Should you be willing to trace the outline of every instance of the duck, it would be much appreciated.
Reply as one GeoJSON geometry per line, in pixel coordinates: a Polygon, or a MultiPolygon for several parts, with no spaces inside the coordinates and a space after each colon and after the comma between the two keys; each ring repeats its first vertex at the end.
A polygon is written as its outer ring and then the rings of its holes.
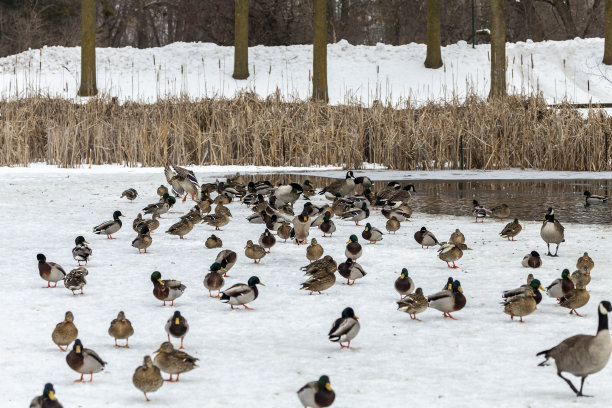
{"type": "Polygon", "coordinates": [[[567,294],[574,289],[574,284],[570,278],[570,273],[568,269],[564,269],[562,272],[561,278],[556,279],[547,287],[546,292],[548,296],[552,298],[559,299],[567,294]]]}
{"type": "Polygon", "coordinates": [[[83,236],[79,236],[75,238],[75,246],[72,251],[73,258],[77,261],[79,266],[81,266],[81,262],[85,262],[85,266],[92,254],[92,249],[87,245],[88,243],[83,236]]]}
{"type": "Polygon", "coordinates": [[[583,256],[582,256],[577,260],[576,267],[577,270],[583,269],[584,266],[586,266],[588,271],[590,272],[593,268],[594,266],[594,262],[588,254],[588,252],[584,252],[583,256]]]}
{"type": "Polygon", "coordinates": [[[397,302],[398,306],[398,310],[409,314],[412,320],[422,321],[416,317],[416,314],[424,312],[428,308],[429,304],[427,298],[423,295],[423,291],[420,287],[416,289],[415,293],[408,294],[399,301],[397,302]]]}
{"type": "Polygon", "coordinates": [[[443,286],[442,290],[452,290],[452,288],[454,280],[452,277],[448,277],[447,280],[446,284],[443,286]]]}
{"type": "Polygon", "coordinates": [[[254,263],[259,264],[262,258],[266,256],[267,253],[263,247],[259,245],[253,243],[252,240],[248,240],[245,247],[245,256],[250,259],[254,259],[254,263]]]}
{"type": "Polygon", "coordinates": [[[504,203],[500,205],[493,207],[489,210],[487,210],[488,214],[495,218],[501,219],[502,221],[506,218],[508,218],[511,212],[511,211],[507,204],[504,203]]]}
{"type": "Polygon", "coordinates": [[[57,281],[64,280],[66,274],[65,270],[59,264],[52,262],[47,262],[45,254],[37,254],[39,274],[41,278],[48,282],[47,286],[42,288],[51,288],[50,283],[55,282],[54,289],[57,285],[57,281]]]}
{"type": "Polygon", "coordinates": [[[129,337],[134,334],[134,330],[130,321],[126,317],[124,312],[120,311],[115,319],[112,320],[109,327],[108,332],[109,335],[114,338],[115,342],[115,347],[129,348],[129,337]],[[121,346],[117,344],[117,339],[125,339],[126,341],[125,346],[121,346]]]}
{"type": "Polygon", "coordinates": [[[370,213],[368,208],[366,202],[362,203],[361,208],[354,208],[348,211],[346,211],[342,214],[341,218],[344,220],[354,221],[356,226],[360,226],[359,221],[363,220],[369,217],[370,213]]]}
{"type": "Polygon", "coordinates": [[[202,219],[202,223],[205,223],[211,226],[214,226],[216,231],[221,231],[220,227],[222,227],[228,224],[230,220],[230,219],[229,215],[225,214],[215,215],[217,214],[209,214],[211,215],[204,216],[202,219]]]}
{"type": "Polygon", "coordinates": [[[169,306],[174,306],[174,300],[182,296],[186,288],[187,287],[177,280],[161,280],[162,274],[158,271],[154,271],[151,276],[151,280],[154,285],[153,293],[156,298],[164,302],[162,306],[166,306],[166,301],[170,301],[171,305],[169,306]]]}
{"type": "Polygon", "coordinates": [[[276,187],[273,193],[276,198],[286,204],[294,204],[303,192],[303,186],[297,183],[291,183],[287,185],[283,185],[276,187]]]}
{"type": "Polygon", "coordinates": [[[138,195],[137,191],[133,188],[129,188],[129,189],[124,190],[120,198],[126,197],[130,202],[136,199],[138,195]]]}
{"type": "Polygon", "coordinates": [[[65,314],[65,317],[63,321],[57,324],[52,333],[51,337],[53,342],[59,347],[61,351],[67,352],[67,346],[72,343],[78,336],[78,330],[74,323],[74,317],[71,311],[67,311],[65,314]],[[66,347],[66,348],[63,348],[62,345],[66,347]]]}
{"type": "Polygon", "coordinates": [[[427,230],[426,227],[422,227],[421,229],[414,234],[414,238],[418,244],[420,244],[422,248],[436,245],[440,245],[440,244],[434,234],[427,230]]]}
{"type": "Polygon", "coordinates": [[[324,222],[324,218],[327,216],[329,218],[331,217],[331,213],[329,205],[325,204],[320,210],[318,214],[311,224],[310,228],[312,228],[316,227],[320,229],[321,224],[324,222]]]}
{"type": "Polygon", "coordinates": [[[176,202],[175,197],[171,196],[166,193],[159,202],[150,204],[141,210],[146,214],[150,214],[154,218],[161,218],[161,215],[167,213],[172,205],[176,202]]]}
{"type": "Polygon", "coordinates": [[[223,277],[229,277],[227,274],[235,264],[237,260],[237,253],[231,250],[227,249],[219,252],[215,260],[215,262],[223,266],[224,273],[223,277]]]}
{"type": "Polygon", "coordinates": [[[357,317],[351,307],[347,307],[342,312],[341,317],[335,320],[329,332],[328,337],[330,341],[339,343],[341,348],[345,348],[350,349],[350,342],[356,337],[360,330],[360,325],[357,317]],[[347,342],[346,346],[341,343],[347,342]]]}
{"type": "Polygon", "coordinates": [[[302,184],[303,193],[302,194],[307,198],[309,198],[316,193],[316,188],[314,184],[308,179],[307,180],[306,178],[302,184]]]}
{"type": "Polygon", "coordinates": [[[266,228],[264,232],[260,235],[259,240],[259,244],[262,248],[266,249],[266,253],[270,253],[270,249],[275,245],[276,241],[275,237],[270,233],[269,229],[266,228]]]}
{"type": "Polygon", "coordinates": [[[293,227],[295,234],[297,245],[308,244],[308,240],[307,240],[309,233],[310,225],[312,221],[305,210],[301,214],[293,218],[293,227]]]}
{"type": "Polygon", "coordinates": [[[362,236],[365,240],[370,242],[370,244],[375,244],[383,239],[383,233],[378,229],[374,227],[372,227],[370,223],[367,223],[363,232],[362,231],[362,236]]]}
{"type": "Polygon", "coordinates": [[[156,194],[160,197],[164,196],[164,194],[168,194],[168,188],[162,184],[162,185],[159,186],[156,191],[156,194]]]}
{"type": "Polygon", "coordinates": [[[390,217],[386,223],[386,229],[389,233],[393,232],[394,235],[400,228],[400,223],[396,217],[392,216],[393,217],[390,217]]]}
{"type": "Polygon", "coordinates": [[[258,291],[257,284],[265,286],[257,276],[251,276],[246,284],[242,283],[235,284],[226,290],[221,292],[220,302],[231,304],[230,305],[233,310],[235,305],[241,305],[246,309],[253,309],[246,305],[258,298],[258,291]]]}
{"type": "Polygon", "coordinates": [[[203,283],[205,288],[209,290],[209,297],[218,298],[220,297],[220,290],[223,286],[225,282],[221,272],[223,268],[220,263],[214,262],[210,267],[210,271],[205,276],[203,283]],[[212,290],[218,291],[218,294],[215,296],[212,295],[212,290]]]}
{"type": "Polygon", "coordinates": [[[455,312],[461,310],[466,304],[466,299],[464,295],[459,281],[455,280],[452,284],[452,288],[443,290],[427,297],[429,304],[429,306],[443,312],[443,317],[448,317],[454,320],[456,320],[451,314],[451,312],[455,312]]]}
{"type": "Polygon", "coordinates": [[[307,258],[310,262],[315,261],[323,256],[324,250],[322,246],[317,242],[316,238],[312,238],[310,245],[306,248],[306,256],[307,258]]]}
{"type": "Polygon", "coordinates": [[[165,232],[172,235],[178,235],[180,239],[184,239],[184,235],[186,235],[193,230],[194,223],[190,218],[186,218],[181,220],[169,227],[169,229],[165,232]]]}
{"type": "Polygon", "coordinates": [[[30,408],[62,408],[63,406],[58,400],[55,396],[55,391],[53,385],[50,383],[46,383],[44,387],[42,395],[37,396],[31,401],[30,408]]]}
{"type": "Polygon", "coordinates": [[[172,317],[168,319],[165,326],[165,330],[168,336],[168,342],[170,342],[170,336],[176,338],[180,338],[181,342],[179,349],[180,350],[184,349],[183,342],[185,336],[189,330],[189,325],[186,318],[181,315],[180,311],[175,311],[172,317]]]}
{"type": "Polygon", "coordinates": [[[463,233],[458,229],[456,229],[451,235],[448,242],[450,243],[465,244],[465,237],[463,233]]]}
{"type": "Polygon", "coordinates": [[[347,285],[351,286],[355,284],[355,280],[363,278],[367,273],[363,269],[361,265],[354,261],[350,258],[347,258],[346,262],[342,263],[338,266],[338,271],[340,275],[347,279],[347,285]],[[354,281],[351,283],[350,281],[354,281]]]}
{"type": "Polygon", "coordinates": [[[199,359],[179,350],[174,349],[173,345],[168,341],[162,343],[159,349],[154,352],[158,355],[154,359],[154,365],[164,372],[170,374],[170,378],[164,381],[173,382],[178,382],[180,374],[190,371],[199,366],[196,363],[199,359]],[[174,381],[172,377],[176,373],[176,378],[174,381]]]}
{"type": "Polygon", "coordinates": [[[218,216],[221,215],[226,215],[229,217],[233,216],[232,215],[228,207],[227,207],[222,203],[218,203],[215,208],[214,210],[214,214],[218,216]]]}
{"type": "Polygon", "coordinates": [[[586,305],[590,299],[590,295],[588,291],[583,287],[579,286],[580,287],[576,287],[572,290],[559,299],[559,305],[566,308],[570,309],[570,314],[574,313],[577,315],[575,316],[584,317],[578,313],[576,309],[580,308],[586,305]]]}
{"type": "Polygon", "coordinates": [[[586,191],[584,191],[583,195],[585,198],[585,203],[587,206],[594,203],[604,203],[608,200],[608,196],[607,195],[603,196],[599,195],[595,195],[591,194],[587,189],[586,191]]]}
{"type": "Polygon", "coordinates": [[[334,223],[330,218],[328,215],[325,215],[322,222],[320,227],[322,232],[323,232],[323,237],[326,237],[328,233],[331,238],[333,234],[336,230],[336,227],[334,223]]]}
{"type": "Polygon", "coordinates": [[[94,373],[98,373],[102,371],[107,363],[103,360],[100,357],[95,351],[83,347],[81,340],[77,338],[74,343],[72,351],[66,356],[66,361],[69,367],[81,375],[80,379],[73,381],[76,382],[84,382],[84,374],[90,374],[90,378],[89,382],[92,382],[94,373]]]}
{"type": "Polygon", "coordinates": [[[309,291],[311,296],[315,291],[321,294],[321,292],[326,290],[330,288],[334,285],[336,281],[335,270],[330,272],[330,271],[322,267],[317,270],[310,273],[310,278],[306,281],[302,283],[300,289],[309,291]]]}
{"type": "Polygon", "coordinates": [[[120,230],[122,226],[122,222],[118,217],[125,217],[119,210],[113,212],[113,220],[104,222],[98,225],[93,228],[93,233],[100,235],[107,235],[107,239],[116,239],[111,236],[120,230]]]}
{"type": "Polygon", "coordinates": [[[455,265],[455,261],[459,260],[463,255],[463,250],[472,250],[464,244],[458,243],[444,243],[438,250],[438,258],[446,262],[448,267],[455,269],[459,267],[455,265]],[[453,262],[453,267],[450,266],[449,262],[453,262]]]}
{"type": "Polygon", "coordinates": [[[202,215],[200,210],[198,206],[196,205],[187,213],[181,216],[180,215],[180,220],[187,220],[191,221],[192,224],[200,223],[202,220],[202,215]]]}
{"type": "Polygon", "coordinates": [[[305,275],[309,275],[311,276],[317,273],[321,272],[334,273],[337,268],[337,262],[329,255],[327,255],[322,258],[310,263],[310,264],[300,268],[300,270],[305,272],[305,275]]]}
{"type": "Polygon", "coordinates": [[[394,216],[397,220],[401,222],[410,220],[411,214],[405,211],[400,208],[393,207],[389,205],[387,205],[381,210],[381,214],[387,219],[389,219],[394,216]]]}
{"type": "Polygon", "coordinates": [[[205,240],[205,247],[209,249],[218,248],[222,247],[223,245],[221,238],[217,237],[217,236],[213,234],[205,240]]]}
{"type": "Polygon", "coordinates": [[[484,219],[487,215],[487,211],[485,207],[479,204],[477,200],[473,200],[473,209],[472,214],[475,218],[475,223],[477,223],[478,219],[482,219],[482,222],[484,222],[484,219]]]}
{"type": "Polygon", "coordinates": [[[394,285],[396,290],[400,295],[400,300],[414,291],[415,285],[412,279],[409,275],[407,267],[402,269],[400,276],[395,281],[394,285]]]}
{"type": "Polygon", "coordinates": [[[358,241],[358,237],[354,234],[350,236],[345,249],[345,256],[355,261],[362,256],[362,248],[358,241]]]}
{"type": "Polygon", "coordinates": [[[151,393],[156,391],[163,385],[164,381],[159,368],[153,364],[150,356],[146,355],[143,360],[143,364],[136,368],[132,378],[132,382],[135,387],[144,393],[146,401],[149,402],[150,400],[147,395],[147,393],[151,393]]]}
{"type": "Polygon", "coordinates": [[[158,228],[160,224],[159,220],[152,215],[152,219],[148,220],[143,219],[141,213],[139,213],[136,219],[135,218],[132,225],[134,232],[139,233],[144,226],[148,227],[150,232],[154,231],[158,228]]]}
{"type": "Polygon", "coordinates": [[[329,407],[335,401],[335,393],[330,384],[329,376],[323,374],[318,381],[313,381],[309,382],[299,389],[297,393],[298,397],[304,408],[308,407],[317,408],[329,407]]]}
{"type": "Polygon", "coordinates": [[[337,180],[331,183],[322,189],[319,193],[320,195],[327,193],[334,195],[338,192],[342,197],[351,195],[353,193],[355,186],[354,176],[353,172],[349,170],[347,172],[344,180],[337,180]]]}
{"type": "Polygon", "coordinates": [[[586,287],[591,281],[591,274],[589,270],[587,265],[583,265],[582,268],[575,271],[571,274],[571,279],[577,287],[586,287]]]}
{"type": "Polygon", "coordinates": [[[182,201],[185,202],[189,194],[193,195],[192,196],[192,200],[195,200],[195,195],[199,189],[199,184],[193,172],[193,171],[174,165],[172,167],[176,173],[168,182],[174,186],[177,183],[181,186],[185,193],[185,195],[182,201]]]}
{"type": "Polygon", "coordinates": [[[599,372],[606,366],[612,352],[612,342],[608,328],[608,314],[612,309],[612,304],[608,301],[601,301],[598,306],[598,328],[595,336],[581,334],[572,336],[564,340],[556,346],[550,349],[539,352],[536,356],[544,355],[545,360],[538,364],[540,366],[545,366],[551,358],[554,360],[558,376],[562,378],[570,387],[577,396],[586,396],[582,393],[585,380],[589,375],[599,372]],[[581,385],[579,390],[574,386],[570,380],[562,375],[563,372],[567,372],[581,378],[581,385]]]}
{"type": "Polygon", "coordinates": [[[290,237],[291,232],[292,228],[290,224],[286,222],[282,222],[282,223],[278,229],[277,232],[278,237],[286,242],[290,237]]]}
{"type": "Polygon", "coordinates": [[[140,254],[144,249],[144,253],[147,253],[147,248],[152,245],[152,237],[150,236],[150,232],[148,226],[144,223],[138,235],[132,242],[132,247],[137,248],[140,254]]]}
{"type": "Polygon", "coordinates": [[[143,222],[142,213],[138,213],[137,217],[133,220],[132,225],[133,230],[138,233],[140,231],[141,225],[143,222]]]}
{"type": "Polygon", "coordinates": [[[88,271],[85,267],[81,266],[72,270],[65,276],[64,280],[64,284],[67,289],[72,291],[72,294],[75,295],[74,290],[79,290],[82,292],[79,294],[83,294],[83,288],[87,283],[86,278],[84,278],[88,275],[88,271]]]}
{"type": "Polygon", "coordinates": [[[205,190],[201,192],[201,194],[200,201],[196,202],[201,214],[207,214],[211,212],[212,208],[212,201],[209,196],[207,190],[205,190]]]}
{"type": "Polygon", "coordinates": [[[547,255],[556,257],[560,243],[565,242],[564,235],[564,228],[554,216],[554,211],[551,206],[547,211],[541,229],[540,234],[543,240],[547,243],[548,251],[547,255]],[[557,245],[555,255],[551,254],[550,249],[550,244],[552,243],[557,245]]]}
{"type": "Polygon", "coordinates": [[[184,189],[179,182],[178,179],[174,179],[174,178],[177,174],[174,170],[173,171],[167,163],[164,168],[164,172],[166,179],[167,182],[171,185],[173,193],[177,196],[181,196],[185,193],[184,189]]]}
{"type": "Polygon", "coordinates": [[[521,263],[523,267],[539,268],[542,264],[542,261],[540,256],[538,252],[536,251],[531,251],[530,253],[524,256],[521,263]]]}
{"type": "Polygon", "coordinates": [[[499,235],[503,238],[507,238],[508,240],[515,241],[514,237],[518,235],[522,230],[522,227],[517,218],[515,218],[512,222],[508,223],[502,230],[499,235]]]}
{"type": "Polygon", "coordinates": [[[399,189],[401,190],[394,190],[394,193],[390,196],[389,200],[395,202],[400,201],[404,203],[408,203],[412,197],[412,195],[411,191],[415,193],[416,193],[416,191],[414,185],[410,184],[409,184],[399,189]]]}
{"type": "Polygon", "coordinates": [[[526,287],[523,294],[519,294],[508,298],[502,303],[504,307],[504,313],[510,315],[512,321],[516,315],[520,317],[519,322],[524,323],[522,318],[534,312],[537,306],[534,293],[531,287],[526,287]]]}
{"type": "Polygon", "coordinates": [[[515,296],[524,294],[527,288],[531,288],[536,302],[536,305],[540,303],[542,299],[542,295],[540,292],[540,290],[544,291],[545,290],[541,285],[539,280],[534,278],[533,274],[529,274],[527,278],[527,284],[522,285],[518,288],[504,291],[502,295],[503,299],[508,299],[515,296]]]}

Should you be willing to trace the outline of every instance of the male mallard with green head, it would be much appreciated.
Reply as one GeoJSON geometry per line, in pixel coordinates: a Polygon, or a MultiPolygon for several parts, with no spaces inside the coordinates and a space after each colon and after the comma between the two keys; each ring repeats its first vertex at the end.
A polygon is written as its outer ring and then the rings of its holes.
{"type": "Polygon", "coordinates": [[[259,240],[259,244],[262,248],[267,249],[265,253],[270,253],[270,249],[275,245],[276,241],[275,237],[270,233],[269,229],[266,228],[264,232],[260,235],[259,240]]]}
{"type": "Polygon", "coordinates": [[[413,281],[409,275],[407,268],[403,268],[400,275],[396,280],[394,285],[396,290],[400,295],[400,299],[408,295],[414,291],[415,285],[413,281]]]}
{"type": "Polygon", "coordinates": [[[247,284],[239,283],[232,286],[226,290],[221,292],[220,302],[231,304],[230,305],[233,310],[235,305],[241,305],[246,309],[253,309],[245,305],[255,300],[258,296],[258,289],[256,285],[261,285],[265,286],[259,279],[257,276],[253,276],[249,279],[247,284]]]}
{"type": "Polygon", "coordinates": [[[77,261],[79,266],[81,266],[81,262],[85,262],[85,265],[87,265],[88,260],[92,254],[92,249],[87,245],[88,243],[83,236],[78,236],[75,240],[75,246],[72,251],[73,258],[77,261]]]}
{"type": "Polygon", "coordinates": [[[308,244],[307,238],[308,238],[310,226],[312,221],[308,215],[306,211],[302,211],[302,213],[293,219],[293,228],[295,232],[296,242],[297,240],[298,245],[304,244],[308,244]]]}
{"type": "Polygon", "coordinates": [[[567,294],[574,289],[574,284],[570,278],[570,273],[568,269],[564,269],[562,272],[561,278],[556,279],[547,287],[546,292],[548,296],[552,298],[559,299],[567,294]]]}
{"type": "Polygon", "coordinates": [[[375,244],[383,239],[383,233],[378,229],[374,227],[372,227],[370,223],[366,223],[365,229],[362,233],[362,238],[363,238],[371,244],[375,244]]]}
{"type": "Polygon", "coordinates": [[[525,294],[525,292],[529,287],[532,291],[536,304],[540,303],[542,299],[542,295],[540,292],[540,290],[544,291],[545,290],[538,279],[534,279],[533,274],[529,274],[527,280],[527,284],[522,285],[518,288],[504,291],[502,295],[503,299],[508,299],[516,296],[525,294]]]}
{"type": "Polygon", "coordinates": [[[122,226],[122,222],[118,217],[125,217],[119,210],[113,212],[113,220],[104,222],[94,227],[93,230],[94,233],[100,235],[107,235],[107,239],[114,239],[111,234],[118,232],[122,226]]]}
{"type": "Polygon", "coordinates": [[[152,359],[148,355],[144,357],[143,364],[136,369],[133,375],[132,380],[134,386],[144,393],[146,401],[150,401],[146,393],[156,392],[163,384],[164,382],[159,368],[153,364],[152,359]]]}
{"type": "Polygon", "coordinates": [[[443,312],[443,317],[448,317],[454,320],[456,320],[450,313],[461,310],[466,304],[466,299],[464,295],[459,281],[455,280],[452,285],[451,289],[443,290],[427,297],[429,304],[429,306],[443,312]]]}
{"type": "Polygon", "coordinates": [[[53,331],[51,336],[52,340],[60,349],[60,350],[65,352],[67,349],[67,346],[72,343],[78,336],[78,330],[74,324],[74,317],[71,311],[67,311],[65,314],[65,318],[63,322],[58,323],[53,331]],[[62,345],[66,347],[66,348],[63,348],[62,345]]]}
{"type": "Polygon", "coordinates": [[[38,265],[39,273],[40,277],[48,282],[47,286],[42,288],[51,288],[50,283],[53,282],[55,283],[54,288],[57,286],[57,282],[64,279],[66,275],[65,270],[59,264],[52,262],[46,261],[46,256],[43,254],[37,254],[38,265]]]}
{"type": "Polygon", "coordinates": [[[356,336],[360,330],[360,325],[357,317],[351,307],[348,307],[343,310],[341,317],[334,322],[329,332],[328,337],[330,341],[339,343],[341,348],[345,348],[350,349],[350,343],[356,336]],[[345,347],[342,343],[346,342],[348,343],[345,347]]]}
{"type": "Polygon", "coordinates": [[[538,252],[537,251],[533,251],[526,255],[525,255],[522,261],[522,266],[525,267],[538,268],[542,265],[542,261],[540,256],[538,252]]]}
{"type": "Polygon", "coordinates": [[[154,284],[154,288],[153,293],[156,298],[164,302],[162,306],[166,306],[166,301],[172,301],[170,306],[174,306],[173,301],[181,296],[186,288],[180,281],[174,280],[163,280],[163,282],[161,278],[162,274],[158,271],[154,271],[151,276],[151,280],[154,284]]]}
{"type": "Polygon", "coordinates": [[[594,195],[590,193],[591,192],[587,190],[583,192],[583,196],[585,197],[585,205],[588,206],[591,204],[596,203],[604,203],[607,201],[608,197],[606,194],[605,196],[599,195],[594,195]]]}
{"type": "Polygon", "coordinates": [[[313,381],[306,384],[297,392],[298,397],[304,408],[308,407],[315,408],[322,408],[331,406],[335,398],[335,394],[330,384],[329,376],[324,375],[319,378],[319,381],[313,381]]]}
{"type": "Polygon", "coordinates": [[[76,339],[72,350],[66,357],[66,361],[69,367],[75,371],[81,374],[81,378],[73,382],[83,382],[84,374],[90,374],[90,378],[89,382],[92,382],[93,378],[93,373],[98,373],[102,371],[107,363],[101,359],[99,355],[94,351],[90,349],[84,348],[80,340],[81,339],[76,339]]]}
{"type": "Polygon", "coordinates": [[[363,220],[369,217],[370,213],[366,203],[367,202],[363,202],[360,208],[354,208],[344,212],[340,217],[344,220],[354,221],[356,226],[360,226],[359,221],[363,220]]]}
{"type": "Polygon", "coordinates": [[[350,236],[345,249],[345,256],[355,261],[362,256],[362,246],[359,244],[357,236],[353,234],[350,236]]]}
{"type": "Polygon", "coordinates": [[[125,313],[121,311],[117,314],[117,318],[112,320],[109,327],[108,332],[109,335],[114,338],[115,342],[115,347],[129,348],[129,337],[134,334],[134,330],[130,321],[125,317],[125,313]],[[126,346],[119,346],[117,343],[117,339],[126,339],[126,346]]]}
{"type": "Polygon", "coordinates": [[[333,221],[331,220],[329,215],[325,215],[323,218],[323,222],[321,223],[320,228],[323,233],[323,237],[326,237],[328,233],[331,238],[333,234],[336,230],[336,227],[333,221]]]}
{"type": "Polygon", "coordinates": [[[440,244],[434,234],[427,230],[426,227],[422,227],[421,229],[414,234],[414,238],[418,244],[420,244],[422,248],[436,245],[440,245],[440,244]]]}
{"type": "Polygon", "coordinates": [[[55,396],[55,391],[53,385],[50,383],[46,383],[44,387],[42,395],[36,397],[31,401],[30,408],[63,408],[62,404],[59,402],[55,396]]]}
{"type": "Polygon", "coordinates": [[[168,342],[170,342],[170,336],[176,338],[180,338],[181,342],[179,349],[184,349],[183,345],[183,341],[185,336],[189,330],[189,325],[186,318],[178,311],[175,311],[172,317],[168,319],[168,320],[165,326],[165,330],[168,336],[168,342]]]}
{"type": "Polygon", "coordinates": [[[190,371],[197,367],[196,361],[200,359],[191,356],[188,354],[182,351],[174,349],[172,343],[168,342],[164,342],[157,351],[154,352],[158,354],[154,359],[154,364],[163,372],[170,374],[170,378],[164,381],[174,382],[178,382],[180,374],[186,372],[190,371]],[[171,377],[176,373],[176,378],[174,381],[171,377]]]}
{"type": "Polygon", "coordinates": [[[346,262],[342,263],[338,265],[338,273],[343,277],[347,279],[347,285],[351,286],[355,284],[355,280],[363,278],[367,273],[363,269],[361,265],[354,261],[350,258],[347,258],[346,262]],[[351,283],[350,281],[354,281],[351,283]]]}

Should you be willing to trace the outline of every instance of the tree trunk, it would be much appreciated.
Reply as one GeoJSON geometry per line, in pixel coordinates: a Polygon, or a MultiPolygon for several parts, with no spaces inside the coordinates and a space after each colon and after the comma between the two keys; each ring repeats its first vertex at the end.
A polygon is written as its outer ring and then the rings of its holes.
{"type": "Polygon", "coordinates": [[[504,9],[504,0],[490,0],[491,11],[491,85],[489,99],[494,98],[506,96],[506,77],[505,54],[505,32],[504,9]]]}
{"type": "Polygon", "coordinates": [[[235,20],[234,59],[234,69],[233,78],[238,79],[245,79],[249,77],[248,64],[248,28],[249,0],[235,0],[235,20]]]}
{"type": "Polygon", "coordinates": [[[553,3],[564,25],[568,39],[573,39],[578,36],[577,29],[570,9],[568,0],[553,0],[553,3]]]}
{"type": "Polygon", "coordinates": [[[327,9],[326,0],[314,0],[313,11],[313,92],[312,96],[314,100],[328,102],[327,73],[327,18],[326,14],[327,9]]]}
{"type": "Polygon", "coordinates": [[[603,63],[607,65],[612,65],[612,0],[606,0],[605,5],[605,33],[604,52],[603,63]]]}
{"type": "Polygon", "coordinates": [[[78,96],[93,96],[97,94],[96,77],[95,39],[96,23],[96,0],[81,0],[81,7],[81,79],[80,88],[78,92],[78,96]]]}
{"type": "Polygon", "coordinates": [[[440,24],[440,5],[439,0],[427,0],[427,54],[425,62],[425,67],[435,69],[442,67],[443,64],[441,56],[440,24]]]}

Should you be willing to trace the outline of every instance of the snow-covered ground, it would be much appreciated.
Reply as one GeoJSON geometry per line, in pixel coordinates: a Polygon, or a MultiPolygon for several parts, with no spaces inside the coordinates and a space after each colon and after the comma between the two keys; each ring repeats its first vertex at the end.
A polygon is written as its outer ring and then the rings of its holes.
{"type": "MultiPolygon", "coordinates": [[[[141,255],[129,244],[135,236],[130,223],[143,206],[157,200],[156,187],[165,182],[162,172],[110,167],[106,171],[34,169],[0,169],[0,185],[3,231],[1,238],[4,297],[1,320],[3,407],[23,406],[42,391],[44,383],[53,382],[58,399],[67,407],[120,407],[145,405],[143,395],[130,384],[134,369],[167,338],[163,326],[174,310],[180,310],[192,326],[185,340],[186,351],[200,359],[200,368],[182,375],[179,383],[165,383],[146,406],[223,407],[299,407],[295,392],[306,382],[327,374],[337,395],[334,407],[420,406],[495,407],[605,406],[612,398],[612,372],[609,367],[587,379],[584,390],[596,398],[577,399],[552,368],[538,368],[535,354],[576,333],[594,334],[597,326],[596,302],[612,297],[612,277],[604,270],[609,261],[609,226],[566,224],[566,242],[561,245],[558,258],[545,258],[535,275],[546,286],[566,267],[573,271],[577,257],[587,250],[595,262],[590,303],[580,311],[585,318],[571,316],[547,296],[524,324],[510,321],[499,302],[501,291],[523,284],[529,271],[519,265],[523,255],[534,249],[544,254],[546,246],[539,236],[540,222],[523,222],[524,230],[513,243],[497,236],[504,224],[490,220],[475,225],[470,217],[430,216],[419,214],[377,245],[364,245],[364,255],[358,261],[369,274],[350,288],[339,278],[335,286],[319,296],[297,290],[304,279],[298,267],[307,264],[304,247],[279,242],[258,266],[246,259],[243,248],[247,239],[257,240],[264,228],[244,221],[251,211],[238,202],[229,205],[234,218],[219,234],[225,247],[237,251],[239,258],[226,281],[226,287],[257,274],[265,284],[251,311],[234,310],[207,295],[201,281],[218,251],[205,249],[204,241],[214,230],[207,225],[197,225],[184,241],[163,232],[192,204],[179,202],[154,234],[150,255],[141,255]],[[433,309],[419,315],[423,322],[411,321],[408,315],[397,311],[395,302],[399,297],[392,286],[402,267],[407,267],[416,284],[429,294],[440,290],[449,275],[461,281],[468,302],[452,322],[433,309]],[[64,354],[51,342],[50,333],[68,309],[72,311],[84,346],[96,350],[108,364],[104,372],[95,375],[93,384],[72,383],[79,376],[67,366],[64,354]],[[39,251],[68,270],[77,266],[70,253],[76,236],[82,233],[94,249],[84,296],[74,296],[66,288],[42,289],[44,282],[37,274],[36,255],[39,251]],[[432,249],[421,249],[412,236],[423,225],[445,241],[456,228],[462,229],[471,248],[458,263],[461,269],[449,270],[432,249]],[[360,318],[361,331],[348,351],[327,340],[328,329],[345,306],[352,306],[360,318]],[[160,270],[164,278],[180,279],[188,288],[170,309],[153,297],[150,273],[160,270]],[[119,310],[124,310],[136,329],[128,349],[115,349],[106,329],[119,310]],[[91,227],[107,219],[118,209],[128,216],[113,242],[92,234],[91,227]],[[140,195],[133,204],[118,198],[127,187],[135,187],[140,195]]],[[[338,262],[342,262],[347,236],[363,231],[353,223],[336,220],[338,229],[333,238],[322,238],[319,229],[310,232],[338,262]]],[[[385,219],[377,212],[367,221],[384,230],[385,219]]],[[[213,181],[217,174],[196,170],[200,182],[213,181]]],[[[319,204],[325,199],[317,195],[312,201],[319,204]]],[[[303,199],[295,207],[301,210],[303,199]]]]}
{"type": "MultiPolygon", "coordinates": [[[[134,100],[151,102],[163,97],[182,96],[197,98],[217,96],[232,97],[244,90],[252,91],[264,97],[278,91],[285,98],[307,99],[311,94],[312,46],[304,45],[271,47],[259,46],[249,48],[249,63],[250,77],[246,80],[233,80],[233,47],[224,47],[209,43],[175,43],[161,48],[139,49],[129,48],[97,48],[97,84],[100,92],[123,101],[134,100]]],[[[456,96],[460,101],[469,92],[487,97],[490,84],[489,45],[479,45],[474,49],[464,41],[442,48],[444,67],[436,70],[426,69],[423,64],[426,52],[425,44],[354,46],[344,40],[328,46],[328,76],[330,103],[337,104],[352,101],[368,105],[376,99],[395,103],[409,99],[418,104],[431,100],[450,100],[456,96]]],[[[508,43],[506,50],[508,62],[507,79],[509,92],[531,94],[542,92],[548,102],[559,102],[566,99],[573,102],[611,102],[612,84],[612,70],[601,63],[603,55],[603,38],[557,41],[508,43]]],[[[74,98],[80,81],[80,47],[44,47],[0,59],[0,98],[18,98],[36,94],[74,98]]]]}

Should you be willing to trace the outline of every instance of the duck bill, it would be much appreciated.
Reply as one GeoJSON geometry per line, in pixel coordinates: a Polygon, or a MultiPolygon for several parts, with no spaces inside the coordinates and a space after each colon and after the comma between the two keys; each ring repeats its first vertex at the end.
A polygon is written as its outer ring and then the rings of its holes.
{"type": "Polygon", "coordinates": [[[258,284],[263,286],[267,286],[266,285],[260,282],[258,284]]]}
{"type": "Polygon", "coordinates": [[[163,284],[163,282],[160,277],[159,279],[156,280],[159,282],[162,286],[163,284]]]}
{"type": "Polygon", "coordinates": [[[329,391],[332,391],[332,388],[329,382],[325,384],[325,389],[329,391]]]}
{"type": "Polygon", "coordinates": [[[180,319],[178,318],[175,319],[175,324],[178,325],[180,324],[180,319]]]}
{"type": "Polygon", "coordinates": [[[48,398],[51,400],[55,400],[55,398],[54,391],[52,390],[48,392],[48,398]]]}
{"type": "Polygon", "coordinates": [[[157,350],[152,353],[157,354],[161,352],[161,348],[157,350]]]}
{"type": "Polygon", "coordinates": [[[84,240],[83,242],[87,244],[89,244],[89,242],[84,240]]]}

